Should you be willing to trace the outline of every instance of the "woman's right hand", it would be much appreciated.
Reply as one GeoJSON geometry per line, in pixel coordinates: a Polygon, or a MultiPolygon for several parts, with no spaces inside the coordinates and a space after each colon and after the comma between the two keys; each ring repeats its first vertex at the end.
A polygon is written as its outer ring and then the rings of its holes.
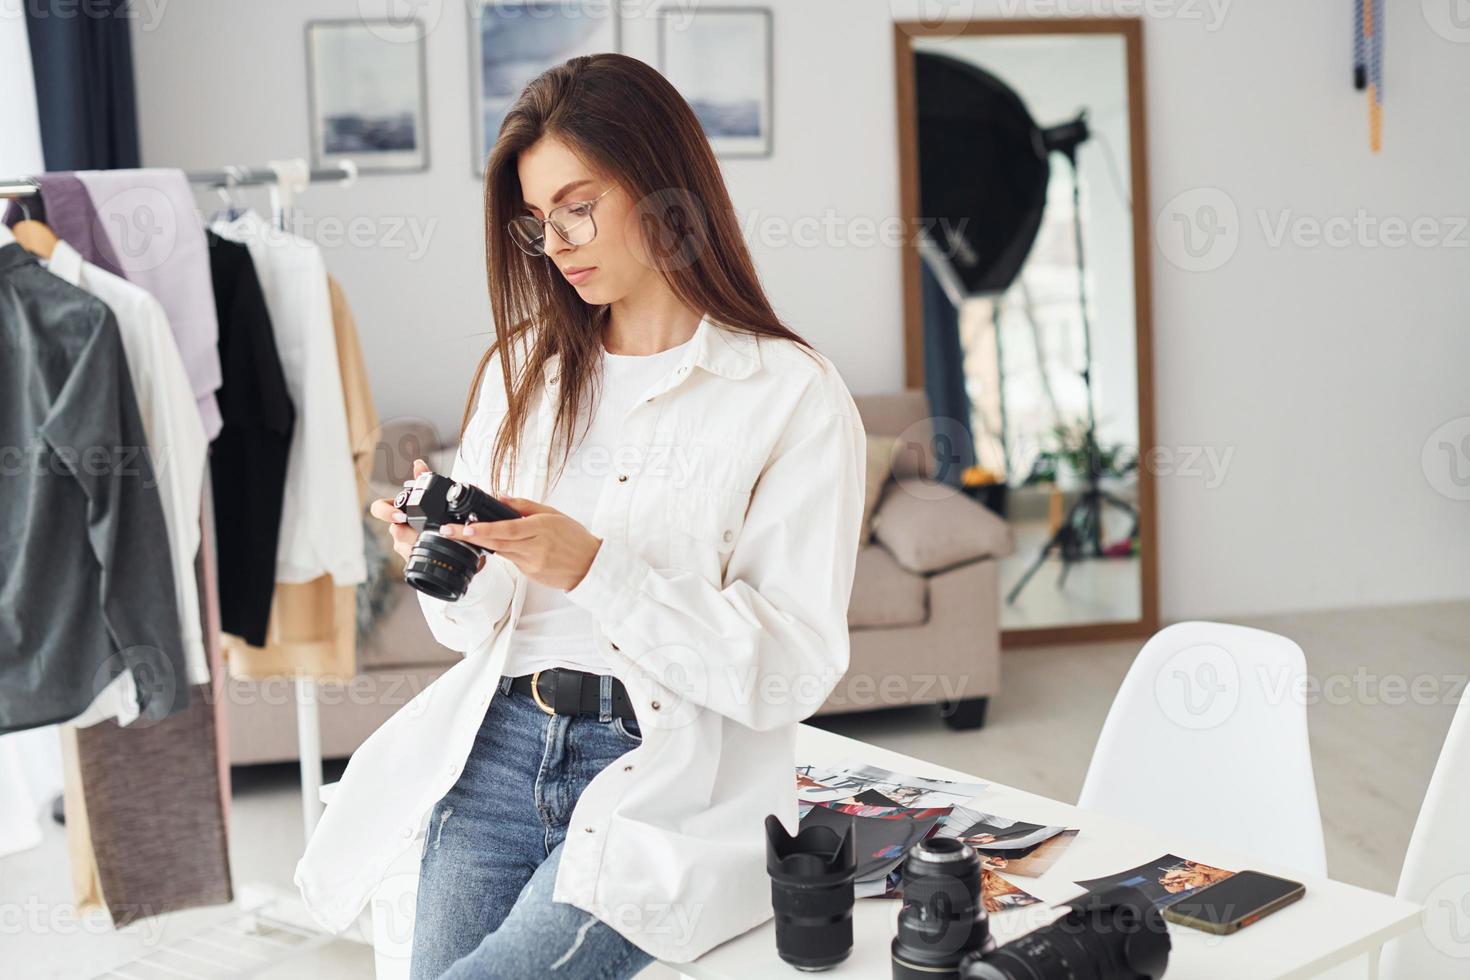
{"type": "MultiPolygon", "coordinates": [[[[389,523],[394,550],[407,562],[419,532],[406,523],[406,515],[395,507],[394,498],[382,498],[372,502],[369,509],[372,516],[389,523]]],[[[414,479],[429,471],[428,465],[421,459],[415,459],[413,469],[414,479]]]]}

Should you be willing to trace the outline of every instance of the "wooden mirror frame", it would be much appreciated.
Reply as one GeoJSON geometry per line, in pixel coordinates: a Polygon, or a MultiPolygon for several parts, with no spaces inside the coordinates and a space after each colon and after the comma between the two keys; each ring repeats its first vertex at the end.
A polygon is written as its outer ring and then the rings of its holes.
{"type": "MultiPolygon", "coordinates": [[[[899,152],[900,207],[906,228],[917,229],[921,215],[918,181],[917,117],[913,39],[919,37],[1050,35],[1089,33],[1122,35],[1125,41],[1129,114],[1134,276],[1139,459],[1138,480],[1141,616],[1133,621],[1001,630],[1001,644],[1006,648],[1151,636],[1158,629],[1156,487],[1148,462],[1155,448],[1153,419],[1152,312],[1146,130],[1141,20],[1129,18],[1065,18],[1028,20],[1013,19],[960,22],[894,22],[899,152]]],[[[909,234],[901,251],[903,294],[905,387],[924,388],[921,261],[915,236],[909,234]]]]}

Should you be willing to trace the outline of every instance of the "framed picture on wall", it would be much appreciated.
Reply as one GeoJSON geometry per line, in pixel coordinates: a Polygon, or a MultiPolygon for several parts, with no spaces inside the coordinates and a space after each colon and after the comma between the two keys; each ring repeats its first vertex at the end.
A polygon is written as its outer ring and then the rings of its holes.
{"type": "Polygon", "coordinates": [[[474,173],[481,176],[508,108],[527,83],[547,69],[579,55],[619,51],[620,38],[619,5],[615,0],[470,0],[470,24],[474,173]]]}
{"type": "Polygon", "coordinates": [[[428,169],[427,105],[423,27],[417,20],[311,20],[306,27],[312,163],[314,167],[334,166],[348,160],[356,164],[360,173],[416,172],[428,169]]]}
{"type": "Polygon", "coordinates": [[[773,82],[772,13],[769,8],[700,6],[685,8],[668,8],[659,10],[659,69],[691,104],[717,154],[732,157],[764,157],[772,153],[773,82]]]}

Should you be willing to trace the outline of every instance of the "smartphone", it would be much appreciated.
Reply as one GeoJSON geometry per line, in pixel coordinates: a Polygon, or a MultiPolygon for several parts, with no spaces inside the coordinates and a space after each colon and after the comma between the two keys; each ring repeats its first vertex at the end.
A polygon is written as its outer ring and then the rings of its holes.
{"type": "Polygon", "coordinates": [[[1205,887],[1163,908],[1163,916],[1170,922],[1219,935],[1230,934],[1301,898],[1305,892],[1305,886],[1301,883],[1254,871],[1241,871],[1226,879],[1205,887]]]}

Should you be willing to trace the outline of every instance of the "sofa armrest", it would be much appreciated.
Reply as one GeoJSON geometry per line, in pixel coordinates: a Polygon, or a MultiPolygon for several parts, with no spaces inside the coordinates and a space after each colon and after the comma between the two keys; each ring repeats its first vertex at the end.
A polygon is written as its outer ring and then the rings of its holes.
{"type": "Polygon", "coordinates": [[[919,574],[927,574],[986,558],[997,558],[1012,554],[1015,546],[1012,529],[1004,520],[957,489],[932,481],[905,478],[891,486],[876,510],[874,519],[875,537],[906,570],[919,574]]]}

